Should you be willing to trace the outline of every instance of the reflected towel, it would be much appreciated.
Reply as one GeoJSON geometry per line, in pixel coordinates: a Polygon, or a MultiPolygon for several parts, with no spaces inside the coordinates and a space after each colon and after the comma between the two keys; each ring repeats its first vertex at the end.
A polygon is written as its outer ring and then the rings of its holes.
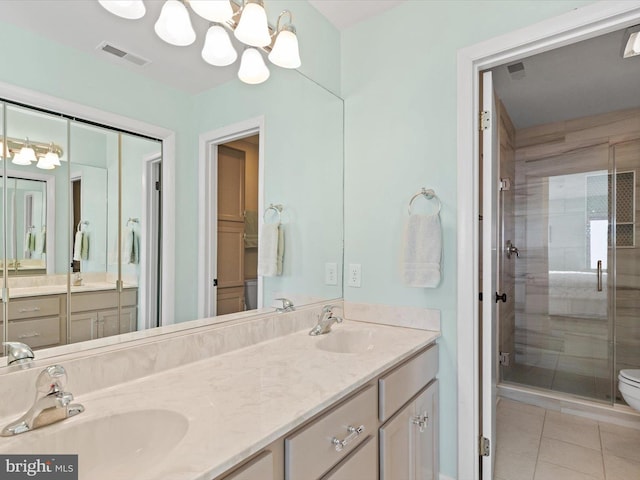
{"type": "Polygon", "coordinates": [[[439,214],[427,215],[414,214],[409,216],[404,232],[402,266],[402,279],[405,284],[412,287],[421,287],[434,288],[438,286],[441,279],[442,233],[439,214]]]}
{"type": "Polygon", "coordinates": [[[46,228],[44,227],[43,226],[40,238],[36,249],[38,253],[42,254],[46,253],[46,228]]]}
{"type": "Polygon", "coordinates": [[[263,224],[260,234],[259,241],[260,245],[258,255],[258,275],[265,276],[278,276],[282,274],[284,253],[284,234],[282,226],[277,223],[272,223],[268,224],[263,224]]]}
{"type": "Polygon", "coordinates": [[[73,260],[75,261],[79,261],[82,259],[81,257],[83,237],[84,236],[83,232],[79,231],[76,231],[74,242],[73,256],[73,260]]]}
{"type": "Polygon", "coordinates": [[[36,239],[35,234],[29,231],[30,232],[26,232],[25,237],[25,243],[24,247],[25,253],[25,258],[31,258],[31,252],[35,252],[36,246],[36,239]]]}
{"type": "Polygon", "coordinates": [[[124,231],[122,258],[123,262],[130,264],[135,264],[139,263],[139,252],[138,237],[132,226],[124,231]]]}
{"type": "Polygon", "coordinates": [[[258,211],[245,211],[245,235],[244,244],[245,248],[253,248],[258,247],[258,211]]]}
{"type": "Polygon", "coordinates": [[[88,260],[89,254],[89,236],[87,232],[83,232],[82,236],[81,249],[81,255],[80,255],[82,260],[88,260]]]}

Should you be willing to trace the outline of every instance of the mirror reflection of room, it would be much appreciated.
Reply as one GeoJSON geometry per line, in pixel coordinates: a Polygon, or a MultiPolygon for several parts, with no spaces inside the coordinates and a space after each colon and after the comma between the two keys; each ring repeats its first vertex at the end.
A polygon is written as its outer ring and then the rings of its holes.
{"type": "Polygon", "coordinates": [[[161,142],[68,118],[61,115],[5,103],[4,143],[8,146],[3,161],[2,201],[7,200],[7,220],[1,236],[7,247],[7,272],[4,278],[9,289],[7,339],[24,343],[35,349],[95,339],[148,328],[159,325],[159,237],[161,229],[160,205],[154,192],[160,185],[151,179],[161,163],[161,142]]]}

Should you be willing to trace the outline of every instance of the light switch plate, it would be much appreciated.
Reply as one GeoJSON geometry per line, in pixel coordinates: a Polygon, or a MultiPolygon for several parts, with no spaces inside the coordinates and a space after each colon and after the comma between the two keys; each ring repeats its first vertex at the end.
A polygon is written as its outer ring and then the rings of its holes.
{"type": "Polygon", "coordinates": [[[337,285],[337,263],[333,262],[326,262],[325,265],[325,285],[337,285]]]}

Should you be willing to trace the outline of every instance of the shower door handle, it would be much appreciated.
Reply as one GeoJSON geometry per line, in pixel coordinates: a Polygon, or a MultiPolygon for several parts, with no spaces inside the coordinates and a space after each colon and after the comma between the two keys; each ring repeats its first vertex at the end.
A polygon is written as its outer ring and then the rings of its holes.
{"type": "Polygon", "coordinates": [[[602,291],[602,260],[598,260],[597,263],[597,290],[598,292],[602,291]]]}

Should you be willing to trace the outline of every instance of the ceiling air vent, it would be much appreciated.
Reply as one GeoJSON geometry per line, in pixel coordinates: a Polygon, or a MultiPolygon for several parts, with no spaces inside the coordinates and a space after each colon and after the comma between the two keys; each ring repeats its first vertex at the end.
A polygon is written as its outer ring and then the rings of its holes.
{"type": "Polygon", "coordinates": [[[522,62],[518,62],[507,67],[508,71],[512,78],[512,79],[517,80],[521,79],[525,77],[525,68],[522,62]]]}
{"type": "Polygon", "coordinates": [[[138,56],[126,51],[119,48],[107,42],[102,42],[97,48],[102,51],[115,56],[123,59],[135,64],[139,66],[143,66],[151,62],[143,57],[138,56]]]}

